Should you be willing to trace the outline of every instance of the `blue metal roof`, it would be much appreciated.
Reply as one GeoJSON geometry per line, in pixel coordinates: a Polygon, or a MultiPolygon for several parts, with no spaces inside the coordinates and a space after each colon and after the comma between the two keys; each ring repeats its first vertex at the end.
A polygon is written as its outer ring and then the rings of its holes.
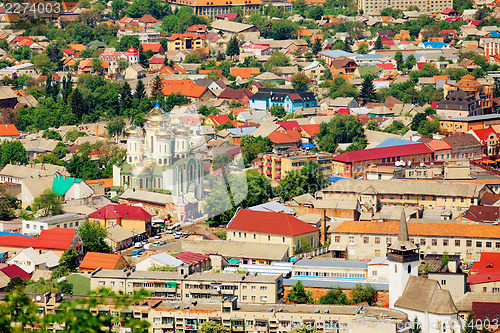
{"type": "Polygon", "coordinates": [[[338,182],[336,181],[343,179],[347,179],[344,177],[337,176],[333,176],[331,177],[327,180],[333,183],[338,182]]]}
{"type": "Polygon", "coordinates": [[[411,144],[417,144],[421,142],[414,142],[401,139],[392,138],[388,138],[375,147],[376,148],[392,147],[397,146],[401,146],[411,144]]]}
{"type": "Polygon", "coordinates": [[[319,54],[334,58],[343,57],[349,57],[354,55],[356,54],[340,50],[328,50],[330,51],[325,51],[319,52],[319,54]]]}
{"type": "Polygon", "coordinates": [[[0,232],[0,236],[15,236],[26,237],[30,237],[30,236],[22,234],[15,233],[9,232],[0,232]]]}
{"type": "Polygon", "coordinates": [[[309,149],[317,147],[313,145],[314,144],[308,143],[303,143],[302,145],[302,149],[309,149]]]}
{"type": "Polygon", "coordinates": [[[496,31],[489,31],[490,35],[492,38],[496,38],[500,36],[500,32],[496,31]]]}
{"type": "Polygon", "coordinates": [[[448,43],[440,42],[423,42],[424,47],[426,47],[426,48],[430,46],[431,48],[438,49],[442,49],[443,47],[448,45],[448,43]]]}

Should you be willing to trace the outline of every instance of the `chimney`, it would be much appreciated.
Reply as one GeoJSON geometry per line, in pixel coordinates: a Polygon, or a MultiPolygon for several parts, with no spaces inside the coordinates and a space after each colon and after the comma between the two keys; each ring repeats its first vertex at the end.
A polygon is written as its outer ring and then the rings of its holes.
{"type": "Polygon", "coordinates": [[[325,244],[327,240],[326,229],[326,208],[323,212],[321,220],[320,231],[321,235],[320,236],[320,242],[323,244],[325,244]]]}

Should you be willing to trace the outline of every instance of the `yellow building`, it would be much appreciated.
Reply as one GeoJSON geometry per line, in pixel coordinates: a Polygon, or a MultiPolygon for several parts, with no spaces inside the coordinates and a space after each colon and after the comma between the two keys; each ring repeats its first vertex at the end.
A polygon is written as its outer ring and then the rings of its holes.
{"type": "Polygon", "coordinates": [[[150,214],[141,207],[136,206],[118,205],[110,204],[88,215],[88,221],[91,223],[98,223],[105,228],[109,228],[118,225],[131,232],[146,232],[147,236],[151,234],[151,221],[152,215],[150,214]]]}
{"type": "Polygon", "coordinates": [[[320,229],[319,229],[288,214],[284,213],[267,212],[239,209],[228,225],[227,240],[232,241],[237,241],[250,242],[264,244],[287,244],[290,248],[290,253],[317,248],[319,244],[320,229]]]}
{"type": "Polygon", "coordinates": [[[328,178],[333,175],[332,162],[333,155],[328,153],[320,152],[308,152],[301,150],[293,150],[287,151],[278,154],[274,153],[269,153],[259,154],[256,162],[258,171],[268,177],[278,182],[285,177],[286,173],[295,170],[300,170],[306,161],[314,161],[320,164],[324,175],[328,178]]]}
{"type": "Polygon", "coordinates": [[[174,34],[167,38],[167,47],[168,51],[174,50],[189,49],[197,49],[205,47],[205,36],[200,34],[193,34],[189,33],[187,34],[174,34]]]}

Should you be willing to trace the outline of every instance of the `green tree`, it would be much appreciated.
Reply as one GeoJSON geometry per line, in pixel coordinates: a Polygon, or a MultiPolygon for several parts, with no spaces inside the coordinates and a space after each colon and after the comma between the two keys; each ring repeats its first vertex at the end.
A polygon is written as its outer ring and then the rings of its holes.
{"type": "Polygon", "coordinates": [[[232,57],[236,56],[240,54],[240,50],[239,43],[235,35],[229,41],[226,48],[226,55],[232,57]]]}
{"type": "Polygon", "coordinates": [[[172,272],[176,272],[178,268],[167,265],[155,265],[155,264],[148,268],[148,271],[157,271],[172,272]]]}
{"type": "Polygon", "coordinates": [[[372,77],[368,76],[366,76],[363,80],[361,88],[360,95],[361,99],[366,103],[375,100],[375,95],[373,82],[372,77]]]}
{"type": "Polygon", "coordinates": [[[370,306],[376,303],[377,299],[378,293],[377,289],[372,285],[369,284],[364,286],[361,284],[356,284],[356,286],[352,289],[351,293],[351,297],[354,304],[365,302],[367,302],[370,306]]]}
{"type": "Polygon", "coordinates": [[[145,86],[142,80],[138,80],[134,95],[133,96],[135,100],[141,101],[142,99],[147,97],[145,86]]]}
{"type": "Polygon", "coordinates": [[[45,54],[43,53],[39,53],[34,56],[31,60],[33,64],[43,75],[47,75],[52,72],[54,68],[54,64],[52,63],[50,58],[45,54]]]}
{"type": "Polygon", "coordinates": [[[346,295],[339,286],[338,287],[330,289],[327,293],[327,294],[319,298],[318,303],[321,304],[335,304],[348,305],[350,304],[349,300],[346,295]]]}
{"type": "Polygon", "coordinates": [[[311,48],[312,53],[315,55],[317,55],[322,49],[322,47],[321,42],[319,38],[316,38],[311,48]]]}
{"type": "Polygon", "coordinates": [[[354,142],[356,138],[365,138],[364,130],[360,121],[355,117],[351,115],[337,114],[327,123],[320,123],[320,131],[317,136],[317,142],[320,149],[331,153],[335,152],[336,148],[339,143],[349,143],[354,142]]]}
{"type": "Polygon", "coordinates": [[[306,304],[311,303],[313,302],[312,297],[312,293],[305,290],[305,289],[301,281],[299,280],[292,288],[286,298],[287,302],[289,302],[297,304],[306,304]]]}
{"type": "Polygon", "coordinates": [[[307,193],[313,194],[322,189],[326,183],[326,178],[323,174],[321,166],[316,161],[308,161],[303,164],[303,169],[287,172],[284,178],[282,178],[277,190],[281,198],[281,202],[286,202],[295,197],[307,193]]]}
{"type": "Polygon", "coordinates": [[[290,61],[288,57],[283,53],[277,50],[275,50],[266,62],[264,66],[267,71],[272,71],[273,68],[278,67],[285,67],[290,65],[290,61]]]}
{"type": "Polygon", "coordinates": [[[213,321],[209,320],[210,321],[205,321],[201,326],[198,331],[201,333],[229,333],[229,330],[223,326],[218,324],[213,321]]]}
{"type": "Polygon", "coordinates": [[[439,133],[437,134],[441,133],[441,130],[438,117],[436,117],[431,120],[426,119],[420,123],[418,130],[418,132],[426,137],[427,137],[431,138],[434,134],[439,133]]]}
{"type": "Polygon", "coordinates": [[[125,123],[123,119],[124,118],[118,117],[113,120],[107,124],[108,136],[108,137],[112,137],[119,136],[123,133],[123,130],[125,126],[125,123]]]}
{"type": "Polygon", "coordinates": [[[304,91],[307,91],[310,84],[310,80],[304,73],[300,72],[292,76],[291,81],[293,89],[304,91]]]}
{"type": "Polygon", "coordinates": [[[9,281],[5,289],[6,292],[11,292],[15,290],[16,288],[25,286],[27,282],[18,276],[13,276],[9,281]]]}
{"type": "Polygon", "coordinates": [[[98,59],[100,58],[95,58],[93,59],[92,60],[92,69],[96,74],[101,76],[104,75],[104,68],[102,64],[102,60],[98,59]]]}
{"type": "Polygon", "coordinates": [[[69,96],[69,104],[71,107],[72,112],[74,113],[77,118],[77,119],[81,119],[83,117],[85,109],[84,108],[84,104],[83,97],[81,93],[79,88],[78,87],[73,90],[69,96]]]}
{"type": "Polygon", "coordinates": [[[108,234],[108,231],[98,223],[92,222],[84,222],[78,227],[78,231],[82,240],[87,251],[94,252],[109,253],[111,250],[110,246],[105,242],[105,240],[108,234]]]}
{"type": "Polygon", "coordinates": [[[358,46],[358,50],[357,53],[360,54],[367,54],[368,52],[368,44],[364,43],[362,43],[358,46]]]}
{"type": "Polygon", "coordinates": [[[7,333],[21,332],[18,328],[32,327],[39,322],[39,318],[37,314],[38,308],[31,300],[31,299],[24,291],[23,286],[19,286],[9,293],[8,293],[0,306],[0,331],[7,333]]]}
{"type": "Polygon", "coordinates": [[[134,47],[135,49],[140,50],[141,49],[141,45],[138,37],[136,36],[130,35],[126,35],[121,38],[119,43],[117,47],[117,51],[126,52],[130,47],[134,47]]]}
{"type": "Polygon", "coordinates": [[[374,44],[374,49],[377,50],[381,50],[383,48],[383,44],[381,40],[381,38],[382,37],[378,36],[374,44]]]}
{"type": "Polygon", "coordinates": [[[71,176],[79,178],[84,180],[93,179],[97,179],[101,178],[102,172],[98,167],[96,163],[90,160],[89,156],[86,154],[78,153],[73,155],[73,156],[67,165],[67,170],[71,175],[71,176]]]}
{"type": "Polygon", "coordinates": [[[280,118],[284,118],[282,117],[286,116],[286,111],[282,105],[274,104],[267,110],[272,114],[270,115],[280,118]]]}
{"type": "Polygon", "coordinates": [[[478,331],[476,324],[476,320],[474,314],[471,312],[469,312],[465,323],[463,327],[463,333],[477,333],[478,331]]]}
{"type": "Polygon", "coordinates": [[[55,193],[52,189],[47,189],[41,193],[38,197],[34,198],[32,206],[34,210],[39,212],[40,216],[44,217],[49,216],[57,215],[62,213],[62,204],[61,197],[55,193]]]}
{"type": "Polygon", "coordinates": [[[260,136],[258,137],[254,137],[250,135],[244,135],[240,141],[240,145],[242,149],[242,153],[245,164],[248,165],[261,153],[270,152],[272,149],[271,143],[269,138],[260,136]]]}
{"type": "Polygon", "coordinates": [[[28,163],[27,153],[24,147],[21,142],[17,141],[3,141],[0,145],[0,167],[4,168],[3,167],[8,164],[24,164],[28,163]]]}
{"type": "Polygon", "coordinates": [[[120,73],[124,71],[125,69],[129,67],[129,63],[128,59],[122,58],[118,58],[117,60],[117,64],[118,70],[120,73]]]}
{"type": "Polygon", "coordinates": [[[395,54],[395,58],[394,58],[397,64],[397,68],[398,70],[402,70],[404,66],[403,55],[401,51],[397,51],[395,54]]]}
{"type": "Polygon", "coordinates": [[[441,260],[442,267],[443,266],[449,265],[448,264],[450,260],[450,259],[447,253],[445,252],[442,257],[441,260]]]}
{"type": "Polygon", "coordinates": [[[1,185],[0,188],[0,220],[6,221],[11,220],[15,217],[15,213],[14,210],[16,201],[16,197],[11,197],[10,195],[6,193],[6,189],[5,186],[1,185]]]}
{"type": "Polygon", "coordinates": [[[384,132],[389,133],[402,135],[406,133],[409,129],[409,128],[404,125],[401,121],[395,120],[389,125],[389,126],[384,129],[384,132]]]}
{"type": "Polygon", "coordinates": [[[321,79],[326,81],[334,79],[333,78],[333,76],[331,72],[330,68],[326,67],[324,73],[321,78],[321,79]]]}
{"type": "Polygon", "coordinates": [[[425,113],[418,113],[413,117],[410,128],[414,131],[418,131],[418,129],[420,125],[421,122],[427,119],[425,113]]]}
{"type": "Polygon", "coordinates": [[[42,138],[43,138],[55,140],[62,140],[62,138],[60,134],[55,130],[47,130],[43,132],[42,138]]]}
{"type": "Polygon", "coordinates": [[[153,80],[152,84],[152,88],[151,95],[156,98],[158,98],[158,96],[163,94],[163,81],[158,74],[153,80]]]}
{"type": "Polygon", "coordinates": [[[217,155],[213,157],[212,165],[214,171],[226,166],[227,166],[231,163],[232,159],[231,156],[225,153],[220,153],[222,154],[217,154],[217,155]]]}
{"type": "Polygon", "coordinates": [[[410,54],[407,58],[405,62],[405,67],[409,70],[410,70],[415,66],[417,62],[415,56],[412,54],[410,54]]]}
{"type": "Polygon", "coordinates": [[[376,120],[372,119],[373,120],[369,120],[365,125],[365,128],[368,130],[380,131],[380,128],[378,122],[376,120]]]}
{"type": "Polygon", "coordinates": [[[412,333],[422,333],[422,330],[421,325],[418,321],[418,319],[416,316],[414,317],[413,326],[411,330],[412,333]]]}
{"type": "Polygon", "coordinates": [[[79,253],[75,250],[71,248],[69,248],[64,251],[59,261],[60,267],[64,268],[70,272],[76,271],[78,267],[79,261],[79,253]]]}

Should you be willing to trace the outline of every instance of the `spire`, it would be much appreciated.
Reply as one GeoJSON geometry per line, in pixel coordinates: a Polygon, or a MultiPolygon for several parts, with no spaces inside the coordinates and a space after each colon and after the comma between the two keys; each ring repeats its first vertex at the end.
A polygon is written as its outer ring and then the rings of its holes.
{"type": "Polygon", "coordinates": [[[155,107],[160,107],[159,101],[157,101],[155,105],[155,107]]]}
{"type": "Polygon", "coordinates": [[[402,242],[409,241],[409,238],[407,226],[405,212],[404,207],[402,207],[401,210],[401,216],[400,220],[398,236],[398,240],[402,242]]]}

